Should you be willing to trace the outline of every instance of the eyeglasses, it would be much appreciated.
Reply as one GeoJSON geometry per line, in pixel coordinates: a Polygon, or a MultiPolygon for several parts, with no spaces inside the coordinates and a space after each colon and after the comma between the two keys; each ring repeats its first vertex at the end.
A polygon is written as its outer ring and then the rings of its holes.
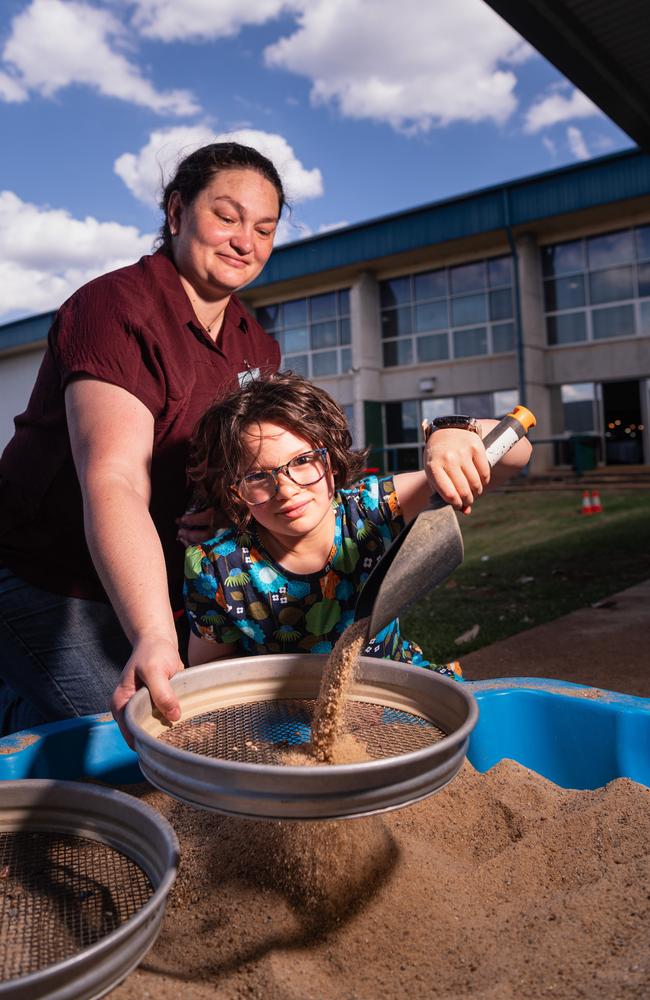
{"type": "Polygon", "coordinates": [[[236,488],[237,493],[248,504],[252,506],[264,503],[274,498],[277,494],[279,487],[278,477],[280,473],[285,474],[291,481],[300,486],[307,486],[315,484],[325,476],[327,469],[327,448],[319,448],[297,456],[284,465],[270,469],[260,470],[244,477],[236,488]]]}

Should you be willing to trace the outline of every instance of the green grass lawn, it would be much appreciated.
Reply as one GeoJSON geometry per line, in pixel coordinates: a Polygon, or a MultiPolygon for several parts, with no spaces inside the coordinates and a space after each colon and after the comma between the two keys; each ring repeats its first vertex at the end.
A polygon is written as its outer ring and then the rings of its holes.
{"type": "Polygon", "coordinates": [[[650,495],[643,490],[601,491],[604,513],[587,517],[580,514],[581,492],[538,492],[498,493],[480,498],[469,517],[459,516],[465,548],[465,560],[449,580],[427,596],[402,617],[402,633],[419,644],[430,661],[443,662],[595,602],[650,577],[650,495]],[[459,645],[453,641],[478,623],[480,631],[473,641],[459,645]]]}

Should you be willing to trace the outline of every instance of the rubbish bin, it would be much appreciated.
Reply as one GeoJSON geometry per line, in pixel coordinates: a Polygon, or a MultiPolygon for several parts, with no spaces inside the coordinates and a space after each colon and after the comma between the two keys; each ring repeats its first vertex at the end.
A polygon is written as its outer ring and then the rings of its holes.
{"type": "Polygon", "coordinates": [[[599,438],[594,435],[573,435],[570,439],[572,458],[572,466],[577,475],[581,475],[585,472],[592,470],[596,467],[598,458],[599,438]]]}

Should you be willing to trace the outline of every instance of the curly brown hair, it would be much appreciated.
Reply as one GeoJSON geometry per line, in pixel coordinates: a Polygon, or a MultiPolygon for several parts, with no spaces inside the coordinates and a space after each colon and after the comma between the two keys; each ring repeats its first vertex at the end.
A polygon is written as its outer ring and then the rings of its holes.
{"type": "Polygon", "coordinates": [[[188,476],[195,486],[195,498],[198,504],[221,510],[238,527],[243,528],[250,522],[250,510],[233,489],[251,467],[251,456],[244,440],[244,433],[249,427],[270,421],[304,437],[314,447],[327,448],[335,488],[344,487],[356,481],[362,475],[369,449],[352,451],[352,440],[345,415],[340,407],[328,393],[296,373],[284,371],[249,380],[240,389],[214,402],[197,423],[190,444],[188,476]]]}

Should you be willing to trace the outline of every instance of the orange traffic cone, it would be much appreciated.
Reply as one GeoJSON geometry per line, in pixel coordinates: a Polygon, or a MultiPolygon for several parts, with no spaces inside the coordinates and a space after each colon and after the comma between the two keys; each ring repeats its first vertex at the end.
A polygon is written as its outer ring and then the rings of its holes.
{"type": "Polygon", "coordinates": [[[582,496],[582,502],[581,513],[584,515],[591,515],[593,511],[590,493],[588,490],[584,490],[582,496]]]}
{"type": "Polygon", "coordinates": [[[591,513],[595,514],[603,512],[603,508],[600,499],[599,493],[597,490],[593,490],[591,494],[591,513]]]}

